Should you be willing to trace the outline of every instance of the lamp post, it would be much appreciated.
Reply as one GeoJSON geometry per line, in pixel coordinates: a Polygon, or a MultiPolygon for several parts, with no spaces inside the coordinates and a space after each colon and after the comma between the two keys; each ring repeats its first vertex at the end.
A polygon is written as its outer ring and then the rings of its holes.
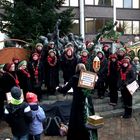
{"type": "Polygon", "coordinates": [[[84,40],[85,36],[85,32],[84,19],[84,0],[80,0],[79,4],[80,2],[80,33],[84,40]]]}
{"type": "MultiPolygon", "coordinates": [[[[113,0],[113,23],[117,22],[116,21],[116,0],[113,0]]],[[[114,30],[116,30],[116,26],[114,26],[114,30]]]]}

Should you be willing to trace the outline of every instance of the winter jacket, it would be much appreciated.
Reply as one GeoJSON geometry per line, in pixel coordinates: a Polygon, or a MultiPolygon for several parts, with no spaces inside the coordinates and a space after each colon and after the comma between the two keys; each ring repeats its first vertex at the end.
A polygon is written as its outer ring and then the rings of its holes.
{"type": "Polygon", "coordinates": [[[37,104],[34,104],[30,105],[31,108],[33,121],[30,123],[30,129],[29,133],[32,135],[34,135],[41,134],[43,131],[43,122],[45,119],[46,118],[44,110],[37,104]]]}
{"type": "Polygon", "coordinates": [[[23,136],[29,133],[29,124],[32,120],[32,115],[30,107],[27,103],[23,102],[22,103],[17,105],[10,103],[6,106],[4,113],[5,113],[5,118],[6,122],[10,125],[12,132],[13,135],[16,136],[23,136]]]}
{"type": "Polygon", "coordinates": [[[71,77],[75,74],[75,70],[77,63],[78,65],[78,60],[75,54],[73,58],[73,59],[68,60],[65,56],[65,54],[66,53],[62,54],[60,64],[63,74],[64,81],[67,82],[69,81],[71,77]]]}

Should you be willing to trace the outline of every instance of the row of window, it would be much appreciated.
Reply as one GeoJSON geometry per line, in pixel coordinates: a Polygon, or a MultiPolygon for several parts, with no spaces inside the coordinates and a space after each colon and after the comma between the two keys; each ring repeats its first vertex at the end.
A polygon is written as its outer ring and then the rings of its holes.
{"type": "MultiPolygon", "coordinates": [[[[106,23],[111,21],[113,19],[101,18],[85,18],[85,33],[88,34],[95,34],[99,32],[105,25],[106,23]]],[[[140,34],[140,21],[119,21],[118,19],[117,29],[118,31],[123,33],[126,34],[136,34],[134,35],[140,34]]],[[[77,19],[76,18],[73,22],[73,28],[71,30],[73,33],[78,34],[80,33],[80,29],[79,31],[80,27],[79,20],[77,19]]]]}
{"type": "MultiPolygon", "coordinates": [[[[121,8],[140,8],[140,1],[138,0],[116,0],[115,3],[116,3],[116,7],[121,8]]],[[[83,0],[85,1],[85,5],[94,5],[109,6],[113,6],[114,0],[83,0]]],[[[78,7],[79,5],[79,1],[81,0],[65,0],[65,4],[62,5],[65,6],[74,6],[78,7]]]]}

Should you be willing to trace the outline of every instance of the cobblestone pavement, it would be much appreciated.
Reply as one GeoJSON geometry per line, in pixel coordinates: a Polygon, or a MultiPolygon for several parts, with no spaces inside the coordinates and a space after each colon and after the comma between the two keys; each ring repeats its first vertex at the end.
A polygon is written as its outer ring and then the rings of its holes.
{"type": "MultiPolygon", "coordinates": [[[[99,140],[140,140],[140,116],[139,114],[135,114],[131,119],[124,119],[120,117],[114,118],[105,119],[105,122],[104,127],[103,127],[98,130],[99,140]]],[[[0,125],[0,140],[5,140],[5,138],[11,137],[11,133],[9,128],[7,124],[5,122],[1,122],[0,125]]],[[[66,140],[66,137],[49,137],[42,135],[42,140],[66,140]]]]}
{"type": "Polygon", "coordinates": [[[107,119],[105,120],[105,124],[103,128],[101,128],[98,132],[99,136],[99,140],[140,140],[140,115],[138,114],[134,115],[133,116],[131,119],[124,119],[120,117],[107,119]]]}

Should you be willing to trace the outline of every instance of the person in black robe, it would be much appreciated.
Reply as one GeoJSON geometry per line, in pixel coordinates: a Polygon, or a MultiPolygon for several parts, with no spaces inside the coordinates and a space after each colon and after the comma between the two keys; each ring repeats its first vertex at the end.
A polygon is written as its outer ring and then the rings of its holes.
{"type": "Polygon", "coordinates": [[[64,87],[59,87],[57,91],[65,94],[72,86],[73,90],[73,98],[71,110],[70,115],[70,117],[68,129],[67,140],[89,140],[89,134],[87,129],[85,125],[86,121],[86,117],[85,116],[87,115],[85,109],[85,102],[86,96],[84,95],[83,88],[79,87],[78,88],[78,83],[81,69],[82,70],[86,70],[85,65],[81,63],[79,63],[76,68],[76,73],[69,81],[64,87]]]}

